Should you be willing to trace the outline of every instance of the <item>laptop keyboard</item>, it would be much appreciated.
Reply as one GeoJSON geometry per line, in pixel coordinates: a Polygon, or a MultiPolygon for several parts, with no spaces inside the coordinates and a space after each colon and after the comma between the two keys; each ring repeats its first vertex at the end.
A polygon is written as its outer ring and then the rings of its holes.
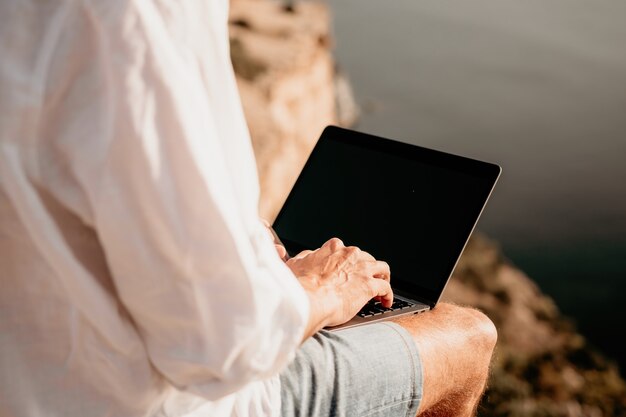
{"type": "Polygon", "coordinates": [[[372,299],[357,313],[357,316],[362,317],[369,317],[379,315],[389,311],[393,311],[400,310],[412,307],[412,306],[416,304],[396,298],[394,298],[393,305],[389,308],[383,307],[380,302],[372,299]]]}

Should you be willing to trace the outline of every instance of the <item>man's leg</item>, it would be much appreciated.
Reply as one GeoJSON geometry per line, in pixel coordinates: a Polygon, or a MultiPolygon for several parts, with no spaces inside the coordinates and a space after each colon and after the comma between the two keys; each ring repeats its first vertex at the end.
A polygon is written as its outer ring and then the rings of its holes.
{"type": "Polygon", "coordinates": [[[417,346],[422,363],[424,389],[418,412],[419,416],[473,416],[479,401],[485,388],[492,354],[496,343],[497,333],[494,325],[487,316],[475,309],[461,307],[445,303],[439,303],[434,310],[415,316],[406,316],[393,320],[411,333],[417,346]]]}
{"type": "Polygon", "coordinates": [[[441,303],[432,311],[417,315],[403,317],[390,322],[383,322],[335,332],[320,332],[301,347],[296,358],[281,376],[282,392],[282,416],[349,416],[383,417],[419,415],[424,416],[469,416],[473,414],[486,384],[490,360],[496,340],[496,330],[490,320],[477,310],[441,303]]]}
{"type": "Polygon", "coordinates": [[[298,351],[295,359],[281,375],[282,417],[410,417],[417,413],[422,393],[422,372],[418,351],[410,333],[397,324],[389,321],[332,332],[321,331],[306,341],[298,351]]]}

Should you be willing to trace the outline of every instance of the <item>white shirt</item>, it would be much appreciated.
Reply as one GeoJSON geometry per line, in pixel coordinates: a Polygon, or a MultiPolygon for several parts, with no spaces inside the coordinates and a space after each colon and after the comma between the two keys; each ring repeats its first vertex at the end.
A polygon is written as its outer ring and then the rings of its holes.
{"type": "Polygon", "coordinates": [[[303,336],[309,308],[307,294],[278,256],[258,217],[259,188],[254,158],[229,58],[226,0],[120,1],[69,1],[3,0],[0,9],[0,417],[79,416],[248,416],[277,415],[281,403],[277,375],[293,356],[303,336]]]}

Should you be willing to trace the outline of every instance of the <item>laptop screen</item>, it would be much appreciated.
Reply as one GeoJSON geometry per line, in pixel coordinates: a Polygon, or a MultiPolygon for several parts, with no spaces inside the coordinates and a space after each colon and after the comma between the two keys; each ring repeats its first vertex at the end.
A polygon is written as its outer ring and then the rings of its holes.
{"type": "Polygon", "coordinates": [[[438,300],[491,192],[500,171],[499,166],[334,127],[329,127],[324,132],[312,153],[274,224],[274,229],[291,252],[316,248],[332,237],[340,237],[346,246],[357,246],[390,265],[393,288],[409,294],[421,294],[422,300],[434,305],[438,300]]]}

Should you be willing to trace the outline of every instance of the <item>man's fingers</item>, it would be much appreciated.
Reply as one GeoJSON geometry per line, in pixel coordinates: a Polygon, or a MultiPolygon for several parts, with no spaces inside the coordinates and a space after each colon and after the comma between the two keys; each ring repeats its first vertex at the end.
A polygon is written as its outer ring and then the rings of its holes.
{"type": "Polygon", "coordinates": [[[376,272],[374,275],[375,278],[379,278],[389,282],[390,280],[390,268],[388,264],[386,262],[382,261],[376,261],[376,269],[381,272],[376,272]]]}
{"type": "Polygon", "coordinates": [[[269,235],[271,240],[274,242],[275,242],[275,238],[274,235],[269,227],[266,227],[265,229],[268,234],[269,235]]]}
{"type": "Polygon", "coordinates": [[[329,249],[332,253],[340,249],[345,247],[342,240],[338,238],[335,237],[330,239],[326,242],[323,244],[321,248],[329,249]]]}
{"type": "Polygon", "coordinates": [[[280,243],[277,239],[277,237],[270,224],[268,221],[262,218],[260,218],[261,223],[265,226],[265,228],[271,239],[274,243],[280,243]]]}
{"type": "Polygon", "coordinates": [[[362,259],[361,256],[362,251],[358,248],[354,246],[350,246],[348,247],[344,247],[340,248],[337,252],[339,252],[348,262],[355,263],[359,262],[362,259]]]}
{"type": "Polygon", "coordinates": [[[376,297],[380,299],[380,301],[383,306],[388,308],[392,306],[393,302],[393,292],[389,283],[390,282],[380,279],[370,279],[370,284],[372,291],[372,298],[376,297]]]}
{"type": "Polygon", "coordinates": [[[278,254],[281,259],[285,260],[288,254],[284,246],[277,244],[275,244],[275,247],[278,254]]]}

